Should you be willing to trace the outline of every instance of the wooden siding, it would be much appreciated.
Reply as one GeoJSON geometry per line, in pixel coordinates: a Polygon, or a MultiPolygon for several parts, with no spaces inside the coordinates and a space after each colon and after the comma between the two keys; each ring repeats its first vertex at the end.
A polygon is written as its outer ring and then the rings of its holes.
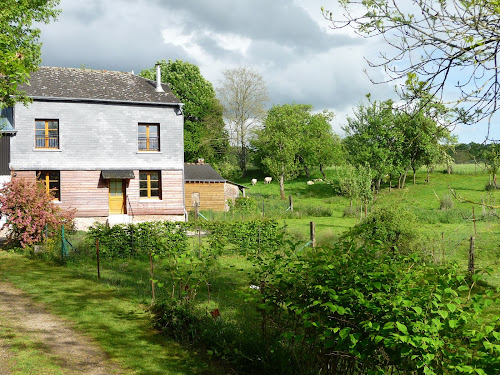
{"type": "Polygon", "coordinates": [[[11,171],[12,176],[15,178],[26,178],[31,180],[35,180],[36,176],[36,172],[34,171],[11,171]]]}
{"type": "Polygon", "coordinates": [[[10,175],[9,162],[10,164],[10,135],[0,134],[0,175],[10,175]]]}
{"type": "Polygon", "coordinates": [[[76,208],[76,217],[90,217],[109,216],[108,187],[105,180],[101,179],[101,171],[60,171],[61,207],[67,209],[76,208]]]}
{"type": "Polygon", "coordinates": [[[182,170],[174,171],[165,170],[161,171],[161,185],[162,193],[161,200],[148,199],[139,197],[139,170],[134,170],[135,179],[131,180],[127,189],[127,199],[128,214],[133,216],[142,215],[184,215],[183,188],[183,174],[182,170]]]}
{"type": "MultiPolygon", "coordinates": [[[[61,199],[60,204],[61,208],[77,210],[76,217],[107,217],[109,213],[109,189],[106,180],[101,179],[101,171],[60,171],[61,199]]],[[[129,180],[126,191],[127,197],[127,210],[129,215],[184,215],[183,194],[183,176],[182,171],[161,171],[162,179],[162,199],[157,201],[139,199],[139,170],[134,170],[135,179],[129,180]]],[[[34,180],[36,171],[15,171],[17,178],[28,178],[34,180]]]]}
{"type": "Polygon", "coordinates": [[[185,202],[187,210],[193,210],[193,203],[192,199],[193,193],[199,193],[200,197],[200,210],[207,210],[211,209],[215,211],[223,211],[227,208],[225,203],[226,199],[225,195],[224,182],[185,182],[185,202]]]}

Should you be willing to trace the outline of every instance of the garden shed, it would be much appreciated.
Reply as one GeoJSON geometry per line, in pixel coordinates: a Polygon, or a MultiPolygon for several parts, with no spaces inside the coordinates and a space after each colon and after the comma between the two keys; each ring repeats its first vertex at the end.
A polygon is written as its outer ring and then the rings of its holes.
{"type": "Polygon", "coordinates": [[[208,163],[204,163],[204,159],[199,159],[197,163],[185,163],[184,169],[185,183],[185,204],[186,210],[191,210],[198,206],[200,210],[229,211],[228,199],[233,201],[241,195],[245,197],[245,191],[246,187],[225,179],[208,163]]]}

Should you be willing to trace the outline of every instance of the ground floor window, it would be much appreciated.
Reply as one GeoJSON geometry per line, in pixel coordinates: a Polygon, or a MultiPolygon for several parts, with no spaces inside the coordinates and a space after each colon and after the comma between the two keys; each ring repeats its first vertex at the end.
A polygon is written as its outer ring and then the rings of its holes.
{"type": "Polygon", "coordinates": [[[140,193],[140,197],[143,198],[157,199],[161,199],[161,192],[160,175],[160,171],[139,171],[140,193]]]}
{"type": "Polygon", "coordinates": [[[54,199],[60,201],[60,171],[37,171],[37,180],[42,182],[46,188],[47,194],[52,195],[54,199]]]}

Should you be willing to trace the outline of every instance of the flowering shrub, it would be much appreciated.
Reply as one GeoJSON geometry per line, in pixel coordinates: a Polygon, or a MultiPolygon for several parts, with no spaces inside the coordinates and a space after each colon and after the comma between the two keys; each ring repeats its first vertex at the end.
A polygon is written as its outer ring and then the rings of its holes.
{"type": "Polygon", "coordinates": [[[74,211],[65,211],[53,204],[52,197],[47,194],[45,187],[42,183],[23,179],[15,179],[5,184],[0,190],[0,214],[6,217],[6,222],[2,228],[6,227],[9,228],[9,239],[15,241],[19,241],[22,247],[29,246],[42,240],[45,224],[50,230],[59,229],[62,224],[68,222],[71,227],[74,216],[74,211]]]}

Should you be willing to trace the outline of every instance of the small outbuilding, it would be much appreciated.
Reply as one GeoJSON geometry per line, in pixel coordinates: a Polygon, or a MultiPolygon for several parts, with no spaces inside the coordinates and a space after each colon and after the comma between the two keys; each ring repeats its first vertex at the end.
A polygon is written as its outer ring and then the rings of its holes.
{"type": "Polygon", "coordinates": [[[197,163],[185,163],[184,167],[185,187],[185,204],[186,210],[190,210],[198,206],[200,210],[229,211],[228,199],[234,201],[241,194],[244,198],[246,186],[235,183],[225,179],[208,163],[204,163],[204,159],[199,159],[197,163]]]}

